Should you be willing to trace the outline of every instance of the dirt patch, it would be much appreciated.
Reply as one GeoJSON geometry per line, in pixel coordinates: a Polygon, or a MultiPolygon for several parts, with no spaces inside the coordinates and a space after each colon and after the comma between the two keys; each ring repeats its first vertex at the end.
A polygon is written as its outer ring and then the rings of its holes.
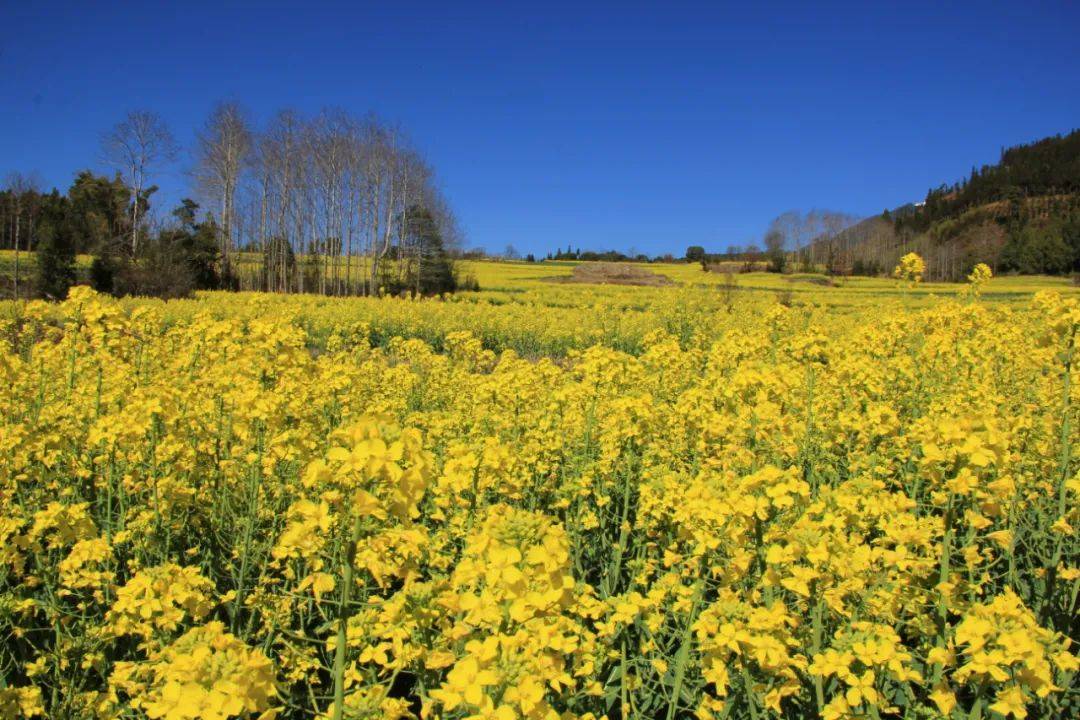
{"type": "Polygon", "coordinates": [[[764,272],[769,268],[769,262],[765,261],[722,261],[707,264],[705,271],[707,272],[724,274],[731,273],[764,272]]]}
{"type": "Polygon", "coordinates": [[[670,278],[649,271],[639,266],[627,263],[588,262],[574,266],[571,276],[558,276],[547,278],[550,282],[567,283],[600,284],[610,284],[640,286],[663,286],[675,284],[670,278]]]}
{"type": "Polygon", "coordinates": [[[806,283],[820,286],[831,287],[839,287],[840,283],[831,278],[822,276],[803,276],[799,277],[789,277],[785,278],[786,282],[791,283],[806,283]]]}

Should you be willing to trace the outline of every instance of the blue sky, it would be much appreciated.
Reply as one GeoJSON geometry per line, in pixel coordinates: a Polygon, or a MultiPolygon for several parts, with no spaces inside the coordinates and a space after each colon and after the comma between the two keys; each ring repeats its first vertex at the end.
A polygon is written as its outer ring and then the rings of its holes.
{"type": "MultiPolygon", "coordinates": [[[[997,3],[659,3],[271,3],[46,3],[0,0],[0,174],[35,171],[49,184],[66,188],[78,168],[99,167],[98,137],[129,108],[159,111],[185,145],[218,99],[239,100],[258,121],[285,105],[310,114],[324,105],[377,114],[401,124],[432,163],[473,245],[540,253],[566,246],[680,254],[691,243],[717,250],[759,240],[770,218],[791,208],[825,207],[865,215],[922,198],[928,187],[963,177],[972,166],[995,161],[1001,147],[1080,127],[1080,4],[1074,1],[997,3]]],[[[157,179],[169,204],[185,193],[184,159],[157,179]]]]}

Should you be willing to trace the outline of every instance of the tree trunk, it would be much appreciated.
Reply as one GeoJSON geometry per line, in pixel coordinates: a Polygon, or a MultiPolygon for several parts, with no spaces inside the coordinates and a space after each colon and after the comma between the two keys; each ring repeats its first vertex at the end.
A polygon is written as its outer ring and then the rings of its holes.
{"type": "Polygon", "coordinates": [[[14,285],[13,289],[14,297],[16,301],[19,297],[20,262],[19,245],[21,206],[16,204],[15,220],[14,225],[14,285]]]}

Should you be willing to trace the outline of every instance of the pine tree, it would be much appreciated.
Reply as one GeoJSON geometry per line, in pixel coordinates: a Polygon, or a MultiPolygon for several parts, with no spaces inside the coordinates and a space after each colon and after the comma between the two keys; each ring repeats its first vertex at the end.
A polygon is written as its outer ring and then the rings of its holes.
{"type": "Polygon", "coordinates": [[[62,225],[58,228],[52,218],[41,221],[36,231],[37,282],[38,294],[50,299],[61,300],[66,299],[69,288],[76,282],[75,254],[74,247],[69,230],[62,225]]]}
{"type": "Polygon", "coordinates": [[[442,237],[435,219],[427,209],[420,207],[414,207],[408,212],[409,234],[417,251],[417,262],[410,283],[414,292],[420,295],[434,295],[453,291],[457,289],[457,282],[452,261],[446,251],[442,237]]]}

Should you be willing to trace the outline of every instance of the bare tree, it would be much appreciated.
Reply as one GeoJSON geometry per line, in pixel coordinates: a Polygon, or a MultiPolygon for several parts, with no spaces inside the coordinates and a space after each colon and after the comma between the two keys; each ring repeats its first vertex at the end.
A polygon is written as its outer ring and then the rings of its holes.
{"type": "Polygon", "coordinates": [[[252,136],[249,124],[244,113],[239,106],[233,103],[221,103],[214,109],[196,138],[196,165],[195,174],[199,189],[208,198],[215,198],[220,204],[220,250],[223,268],[227,275],[231,270],[231,258],[233,253],[236,197],[245,163],[252,149],[252,136]]]}
{"type": "Polygon", "coordinates": [[[812,209],[803,213],[796,210],[787,211],[776,218],[770,225],[770,232],[779,233],[801,263],[805,272],[811,270],[823,264],[828,272],[840,272],[849,260],[849,238],[843,234],[857,219],[845,213],[822,209],[812,209]]]}
{"type": "Polygon", "coordinates": [[[797,210],[790,210],[783,213],[773,220],[770,227],[781,233],[787,245],[797,256],[806,240],[803,234],[803,219],[801,213],[797,210]]]}
{"type": "Polygon", "coordinates": [[[368,195],[366,204],[369,217],[369,236],[368,247],[369,265],[368,294],[375,292],[379,286],[379,271],[382,260],[389,252],[392,235],[391,221],[394,215],[398,187],[396,182],[397,158],[396,134],[372,121],[368,129],[365,172],[368,195]]]}
{"type": "Polygon", "coordinates": [[[743,251],[743,261],[742,272],[752,272],[757,269],[756,264],[761,260],[761,249],[755,244],[748,244],[743,251]]]}
{"type": "Polygon", "coordinates": [[[19,297],[19,287],[21,271],[20,264],[20,240],[23,233],[26,237],[26,249],[30,251],[30,239],[33,234],[34,207],[26,207],[34,204],[34,197],[38,191],[38,183],[36,179],[16,172],[9,175],[5,184],[9,194],[11,206],[11,219],[12,223],[11,234],[14,252],[14,267],[13,292],[15,299],[19,297]],[[22,234],[22,221],[24,214],[27,215],[27,226],[22,234]]]}
{"type": "Polygon", "coordinates": [[[280,291],[311,291],[328,294],[412,289],[425,261],[418,234],[409,230],[411,219],[427,214],[448,246],[461,247],[464,241],[461,229],[435,182],[432,168],[399,131],[370,116],[360,120],[340,110],[328,109],[309,119],[287,110],[276,115],[264,132],[255,135],[245,180],[239,184],[236,217],[242,218],[246,236],[237,233],[237,244],[262,249],[263,265],[257,275],[248,270],[240,273],[243,283],[251,277],[253,286],[280,291]]]}
{"type": "Polygon", "coordinates": [[[460,224],[456,215],[441,194],[436,193],[432,201],[432,211],[447,250],[451,254],[459,254],[464,247],[466,238],[465,232],[460,224]]]}
{"type": "Polygon", "coordinates": [[[296,254],[294,244],[300,240],[296,229],[299,224],[298,200],[301,171],[301,120],[294,111],[285,110],[278,113],[260,142],[261,164],[266,176],[267,209],[266,234],[263,239],[264,263],[267,290],[290,290],[290,273],[296,254]]]}
{"type": "Polygon", "coordinates": [[[105,160],[127,174],[134,193],[132,208],[131,249],[133,254],[138,250],[139,210],[140,203],[145,202],[144,192],[148,189],[147,182],[149,175],[158,165],[173,159],[177,151],[176,143],[164,120],[156,113],[144,110],[130,111],[112,130],[102,136],[101,144],[105,160]]]}
{"type": "Polygon", "coordinates": [[[307,135],[312,164],[312,180],[316,191],[312,200],[321,211],[316,214],[322,219],[315,225],[322,241],[314,244],[312,251],[316,256],[316,264],[320,265],[319,292],[337,294],[341,291],[339,279],[340,260],[344,249],[344,239],[349,233],[350,211],[350,188],[349,175],[352,168],[353,141],[355,134],[354,121],[344,112],[336,109],[323,111],[308,128],[307,135]]]}
{"type": "Polygon", "coordinates": [[[847,270],[847,253],[843,241],[842,232],[854,223],[856,219],[847,213],[825,210],[820,212],[820,219],[825,252],[825,262],[827,274],[841,274],[847,270]]]}

